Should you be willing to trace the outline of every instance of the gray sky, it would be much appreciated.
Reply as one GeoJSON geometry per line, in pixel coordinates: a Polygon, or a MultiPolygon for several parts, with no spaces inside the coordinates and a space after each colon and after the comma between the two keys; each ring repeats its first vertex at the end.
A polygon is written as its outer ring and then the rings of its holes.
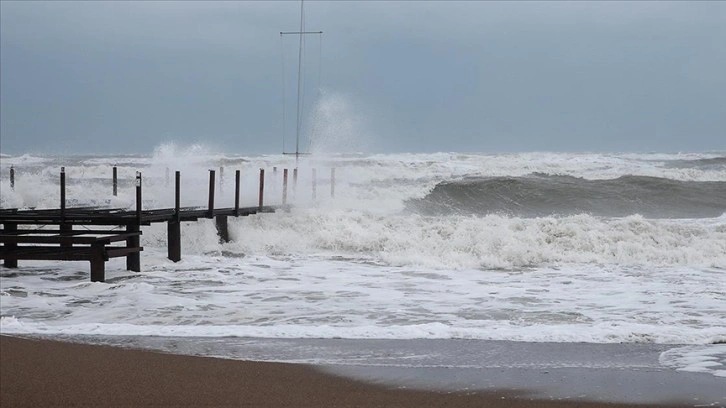
{"type": "MultiPolygon", "coordinates": [[[[726,151],[726,2],[465,2],[305,1],[305,29],[324,31],[321,47],[317,36],[306,36],[304,127],[300,150],[307,150],[307,134],[319,149],[380,152],[637,151],[726,151]]],[[[161,143],[203,143],[213,150],[234,153],[280,153],[285,129],[286,150],[294,150],[297,37],[280,38],[279,32],[299,29],[300,2],[131,2],[1,1],[0,6],[0,146],[2,153],[149,153],[161,143]]]]}

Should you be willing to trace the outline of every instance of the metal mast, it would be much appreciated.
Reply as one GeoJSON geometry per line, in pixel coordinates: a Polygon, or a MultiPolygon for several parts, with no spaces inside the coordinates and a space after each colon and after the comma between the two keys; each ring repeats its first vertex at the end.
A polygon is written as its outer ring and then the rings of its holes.
{"type": "Polygon", "coordinates": [[[299,140],[302,116],[301,86],[302,80],[303,40],[303,36],[307,34],[313,34],[322,35],[323,31],[304,31],[304,0],[301,0],[300,15],[300,26],[299,31],[285,32],[280,32],[280,35],[299,35],[298,65],[297,78],[297,101],[296,124],[296,146],[295,150],[296,164],[297,169],[300,154],[299,147],[299,140]]]}

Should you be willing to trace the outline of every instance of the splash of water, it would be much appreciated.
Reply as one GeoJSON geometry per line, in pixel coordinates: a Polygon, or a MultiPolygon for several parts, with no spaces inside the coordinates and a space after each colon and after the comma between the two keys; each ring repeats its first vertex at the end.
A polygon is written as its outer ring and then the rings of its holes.
{"type": "Polygon", "coordinates": [[[312,117],[309,131],[310,153],[355,153],[367,150],[363,118],[357,113],[352,101],[349,97],[339,92],[322,90],[321,95],[312,112],[312,117]]]}

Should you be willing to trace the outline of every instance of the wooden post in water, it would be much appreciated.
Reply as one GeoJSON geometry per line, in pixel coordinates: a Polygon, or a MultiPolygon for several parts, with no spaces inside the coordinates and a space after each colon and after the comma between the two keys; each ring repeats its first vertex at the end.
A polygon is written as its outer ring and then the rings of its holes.
{"type": "Polygon", "coordinates": [[[135,186],[136,188],[136,216],[137,224],[141,225],[142,207],[142,179],[141,172],[137,171],[136,174],[135,186]]]}
{"type": "Polygon", "coordinates": [[[235,217],[239,216],[240,194],[240,185],[241,171],[236,169],[235,174],[235,204],[234,213],[235,217]]]}
{"type": "Polygon", "coordinates": [[[263,205],[264,189],[265,175],[265,171],[261,167],[260,172],[259,193],[259,209],[262,209],[263,205]]]}
{"type": "Polygon", "coordinates": [[[61,221],[63,222],[65,218],[66,200],[66,180],[65,167],[61,167],[60,178],[60,203],[61,221]]]}
{"type": "Polygon", "coordinates": [[[14,165],[11,165],[10,170],[10,184],[11,190],[13,190],[14,192],[15,186],[15,170],[13,166],[14,165]]]}
{"type": "Polygon", "coordinates": [[[90,270],[90,278],[91,282],[105,282],[105,247],[103,243],[95,243],[91,245],[90,270]]]}
{"type": "Polygon", "coordinates": [[[112,186],[113,196],[117,196],[117,188],[118,184],[117,171],[117,166],[113,166],[112,171],[112,186]]]}
{"type": "MultiPolygon", "coordinates": [[[[215,215],[214,207],[215,191],[215,170],[209,170],[209,187],[208,210],[207,218],[214,218],[217,232],[223,242],[228,242],[227,217],[223,215],[215,215]]],[[[220,166],[220,176],[223,168],[220,166]]]]}
{"type": "Polygon", "coordinates": [[[316,170],[314,167],[312,170],[312,199],[315,200],[316,200],[317,181],[316,180],[316,170]]]}
{"type": "MultiPolygon", "coordinates": [[[[7,222],[3,224],[4,230],[3,228],[3,233],[8,234],[12,234],[17,232],[17,223],[7,223],[7,222]]],[[[17,243],[11,242],[5,242],[3,248],[9,253],[13,253],[17,248],[17,243]]],[[[9,259],[5,258],[3,265],[8,268],[17,268],[18,264],[16,259],[9,259]]]]}
{"type": "Polygon", "coordinates": [[[298,174],[298,168],[294,168],[293,171],[293,189],[292,187],[293,193],[293,199],[297,198],[296,197],[296,193],[298,174]]]}
{"type": "Polygon", "coordinates": [[[175,220],[180,223],[180,171],[175,171],[175,220]]]}
{"type": "MultiPolygon", "coordinates": [[[[136,217],[135,221],[126,225],[126,232],[139,232],[140,230],[142,206],[142,179],[141,172],[137,171],[135,180],[136,198],[136,217]]],[[[138,272],[141,272],[140,263],[140,252],[134,252],[136,253],[131,253],[126,256],[126,260],[127,270],[138,272]]],[[[126,243],[128,248],[136,248],[140,247],[140,237],[137,235],[127,238],[126,243]]]]}
{"type": "Polygon", "coordinates": [[[335,168],[331,168],[331,174],[330,178],[331,188],[330,195],[331,193],[331,198],[334,198],[335,194],[335,168]]]}
{"type": "Polygon", "coordinates": [[[175,171],[175,202],[174,217],[167,222],[168,242],[168,258],[174,262],[177,262],[181,260],[181,241],[180,218],[180,171],[175,171]]]}
{"type": "MultiPolygon", "coordinates": [[[[66,216],[66,180],[65,167],[61,167],[60,180],[60,213],[61,221],[59,227],[60,234],[63,235],[72,232],[73,226],[65,222],[66,216]]],[[[72,247],[72,242],[61,242],[60,247],[72,247]]]]}
{"type": "Polygon", "coordinates": [[[215,182],[215,170],[209,170],[209,185],[208,208],[208,213],[207,218],[213,218],[214,214],[214,204],[215,182]]]}
{"type": "Polygon", "coordinates": [[[283,171],[283,185],[282,200],[282,204],[283,206],[287,205],[287,197],[288,177],[288,170],[286,167],[283,171]]]}
{"type": "Polygon", "coordinates": [[[217,232],[221,242],[224,243],[229,242],[228,223],[228,217],[225,215],[215,215],[215,224],[217,232]]]}

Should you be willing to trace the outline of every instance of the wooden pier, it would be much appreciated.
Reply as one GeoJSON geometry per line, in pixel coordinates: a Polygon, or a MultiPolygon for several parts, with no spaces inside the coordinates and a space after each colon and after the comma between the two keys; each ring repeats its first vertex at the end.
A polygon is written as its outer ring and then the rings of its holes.
{"type": "MultiPolygon", "coordinates": [[[[141,173],[137,172],[135,181],[136,195],[136,210],[87,207],[66,208],[65,185],[65,172],[62,167],[60,177],[60,209],[0,209],[0,223],[4,226],[0,232],[0,259],[4,259],[4,267],[17,268],[19,260],[89,261],[91,281],[105,281],[105,261],[115,257],[126,257],[126,270],[140,272],[140,254],[144,248],[140,246],[141,226],[167,222],[168,244],[168,258],[175,262],[181,260],[181,222],[196,221],[201,218],[214,218],[218,233],[223,242],[228,242],[227,218],[231,216],[238,217],[261,213],[273,213],[281,206],[265,206],[263,201],[264,191],[264,170],[260,169],[259,201],[256,207],[240,207],[240,170],[235,173],[235,206],[228,208],[214,208],[215,171],[210,169],[209,199],[207,208],[180,206],[180,171],[175,174],[175,208],[142,210],[142,184],[141,173]]],[[[286,207],[287,181],[285,176],[282,205],[286,207]]],[[[113,190],[115,196],[117,190],[116,167],[113,171],[113,190]]]]}

